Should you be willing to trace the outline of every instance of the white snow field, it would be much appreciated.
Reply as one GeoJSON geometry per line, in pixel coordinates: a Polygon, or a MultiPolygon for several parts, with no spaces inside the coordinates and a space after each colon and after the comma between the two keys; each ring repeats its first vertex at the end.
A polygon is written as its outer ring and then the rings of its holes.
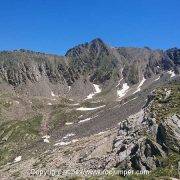
{"type": "Polygon", "coordinates": [[[98,109],[104,107],[106,105],[102,105],[102,106],[91,108],[81,107],[76,109],[76,110],[81,111],[90,111],[98,109]]]}
{"type": "Polygon", "coordinates": [[[14,159],[14,163],[21,161],[22,157],[23,156],[19,156],[14,159]]]}
{"type": "Polygon", "coordinates": [[[92,93],[91,93],[87,96],[85,100],[90,99],[92,99],[94,95],[95,95],[101,92],[102,91],[99,85],[95,84],[93,84],[95,91],[92,93]]]}
{"type": "Polygon", "coordinates": [[[117,96],[120,98],[126,95],[127,91],[129,88],[128,84],[126,83],[124,83],[122,87],[122,89],[118,90],[117,91],[117,96]]]}
{"type": "Polygon", "coordinates": [[[175,76],[175,72],[171,70],[169,72],[168,70],[168,75],[169,73],[171,78],[175,76]]]}
{"type": "Polygon", "coordinates": [[[50,141],[49,140],[50,136],[48,135],[43,136],[42,138],[45,143],[49,143],[50,141]]]}
{"type": "Polygon", "coordinates": [[[132,93],[134,94],[140,91],[141,91],[141,87],[144,83],[146,80],[143,76],[143,78],[141,82],[140,82],[138,86],[136,91],[132,93]]]}

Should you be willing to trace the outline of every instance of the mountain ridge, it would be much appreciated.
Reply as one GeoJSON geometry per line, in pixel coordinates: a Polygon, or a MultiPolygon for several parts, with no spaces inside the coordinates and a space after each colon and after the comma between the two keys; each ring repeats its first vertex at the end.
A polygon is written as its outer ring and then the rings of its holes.
{"type": "MultiPolygon", "coordinates": [[[[160,51],[143,48],[118,48],[114,49],[105,44],[101,39],[97,38],[87,43],[78,45],[68,50],[65,56],[59,56],[30,51],[22,49],[18,51],[4,51],[0,53],[0,74],[1,84],[3,83],[10,88],[21,89],[19,88],[28,89],[27,85],[31,86],[32,91],[32,95],[37,94],[32,89],[36,87],[35,83],[39,83],[41,88],[46,87],[53,88],[50,86],[57,86],[58,91],[57,93],[65,96],[69,96],[69,94],[67,94],[69,86],[76,85],[76,81],[80,83],[82,87],[85,86],[87,81],[101,85],[105,89],[106,89],[119,81],[122,77],[126,83],[131,86],[140,82],[143,76],[147,79],[155,76],[169,70],[173,71],[177,74],[179,74],[179,54],[180,50],[176,48],[171,49],[167,51],[160,51]]],[[[82,89],[78,89],[76,95],[72,94],[71,96],[77,96],[81,99],[88,95],[89,91],[87,92],[82,89]]],[[[48,92],[43,94],[48,97],[48,92]]]]}

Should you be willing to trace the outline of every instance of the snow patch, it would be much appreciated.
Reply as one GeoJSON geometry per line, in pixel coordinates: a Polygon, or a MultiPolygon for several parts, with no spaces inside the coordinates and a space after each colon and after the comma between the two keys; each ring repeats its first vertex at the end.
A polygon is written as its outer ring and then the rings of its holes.
{"type": "Polygon", "coordinates": [[[93,84],[93,85],[95,89],[95,94],[100,93],[102,91],[99,85],[93,84]]]}
{"type": "Polygon", "coordinates": [[[65,146],[71,144],[71,141],[65,142],[61,141],[63,142],[55,143],[54,146],[65,146]]]}
{"type": "Polygon", "coordinates": [[[71,86],[68,86],[69,90],[67,91],[70,92],[71,88],[71,86]]]}
{"type": "Polygon", "coordinates": [[[74,123],[72,122],[66,122],[65,125],[72,125],[74,123]]]}
{"type": "Polygon", "coordinates": [[[169,91],[166,91],[166,94],[165,99],[166,99],[170,96],[171,92],[171,90],[167,90],[169,91]]]}
{"type": "Polygon", "coordinates": [[[99,109],[105,106],[106,105],[104,105],[97,107],[93,108],[89,108],[83,107],[78,108],[75,110],[84,111],[90,111],[94,110],[99,109]]]}
{"type": "Polygon", "coordinates": [[[101,132],[99,132],[98,135],[104,134],[106,132],[103,131],[101,132]]]}
{"type": "Polygon", "coordinates": [[[49,139],[45,139],[43,140],[45,143],[49,143],[50,142],[49,139]]]}
{"type": "Polygon", "coordinates": [[[55,97],[56,96],[53,92],[52,90],[51,92],[51,96],[55,97]]]}
{"type": "Polygon", "coordinates": [[[77,123],[83,123],[95,118],[99,116],[97,115],[90,118],[87,118],[83,120],[81,120],[77,123]]]}
{"type": "Polygon", "coordinates": [[[93,118],[87,118],[83,120],[81,120],[77,123],[81,123],[86,122],[92,119],[93,118]]]}
{"type": "Polygon", "coordinates": [[[78,142],[80,140],[76,139],[74,139],[73,138],[72,143],[78,142]]]}
{"type": "Polygon", "coordinates": [[[69,141],[63,142],[65,141],[59,142],[54,144],[54,146],[64,146],[68,145],[72,143],[78,142],[80,140],[76,139],[71,140],[73,141],[69,141]]]}
{"type": "Polygon", "coordinates": [[[116,87],[118,87],[123,79],[124,78],[121,78],[118,83],[116,87]]]}
{"type": "Polygon", "coordinates": [[[47,105],[52,105],[52,103],[48,103],[47,105]]]}
{"type": "Polygon", "coordinates": [[[80,104],[78,103],[74,103],[76,104],[68,104],[71,106],[76,106],[80,104]]]}
{"type": "Polygon", "coordinates": [[[134,98],[122,104],[123,105],[124,105],[138,98],[136,97],[134,97],[134,98]]]}
{"type": "Polygon", "coordinates": [[[75,134],[74,133],[70,133],[68,134],[61,139],[66,139],[70,137],[75,136],[75,134]]]}
{"type": "Polygon", "coordinates": [[[160,79],[160,75],[159,77],[154,80],[154,81],[158,81],[160,79]]]}
{"type": "Polygon", "coordinates": [[[175,72],[171,70],[166,73],[170,74],[170,76],[171,78],[175,76],[175,72]]]}
{"type": "Polygon", "coordinates": [[[92,99],[94,95],[95,95],[101,92],[102,91],[99,85],[95,84],[93,84],[95,91],[94,92],[89,94],[86,98],[85,100],[88,99],[92,99]]]}
{"type": "Polygon", "coordinates": [[[117,94],[120,99],[122,97],[125,96],[126,93],[129,88],[128,84],[126,83],[124,83],[121,90],[117,90],[117,94]]]}
{"type": "Polygon", "coordinates": [[[49,140],[50,136],[48,135],[43,136],[42,138],[45,143],[49,143],[50,141],[49,140]]]}
{"type": "Polygon", "coordinates": [[[143,76],[143,78],[142,81],[140,83],[137,88],[137,90],[132,94],[134,94],[140,91],[141,89],[142,84],[143,85],[146,80],[143,76]]]}
{"type": "Polygon", "coordinates": [[[19,104],[19,101],[15,101],[16,104],[19,104]]]}
{"type": "Polygon", "coordinates": [[[47,139],[51,137],[48,135],[46,135],[41,138],[44,138],[42,139],[47,138],[47,139]]]}
{"type": "Polygon", "coordinates": [[[14,159],[14,163],[21,161],[22,157],[23,156],[19,156],[14,159]]]}

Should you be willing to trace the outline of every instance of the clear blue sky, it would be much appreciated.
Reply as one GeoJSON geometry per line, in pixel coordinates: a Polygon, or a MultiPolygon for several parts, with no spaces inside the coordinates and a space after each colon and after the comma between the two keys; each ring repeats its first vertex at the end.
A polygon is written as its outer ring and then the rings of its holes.
{"type": "Polygon", "coordinates": [[[110,45],[113,46],[137,46],[139,47],[148,46],[152,48],[161,48],[165,49],[176,46],[180,48],[180,0],[0,0],[0,50],[9,50],[22,48],[45,52],[49,53],[64,54],[68,48],[70,48],[77,44],[89,41],[94,38],[99,37],[110,45]]]}

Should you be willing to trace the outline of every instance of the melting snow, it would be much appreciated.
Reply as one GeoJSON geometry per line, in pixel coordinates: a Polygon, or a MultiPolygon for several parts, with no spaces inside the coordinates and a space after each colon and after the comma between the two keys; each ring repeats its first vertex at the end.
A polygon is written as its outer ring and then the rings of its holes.
{"type": "Polygon", "coordinates": [[[51,92],[51,96],[54,96],[52,97],[56,96],[53,92],[52,90],[51,92]]]}
{"type": "Polygon", "coordinates": [[[123,79],[122,77],[119,81],[119,82],[116,87],[118,87],[123,79]]]}
{"type": "Polygon", "coordinates": [[[98,135],[104,134],[106,132],[102,131],[104,132],[99,132],[98,135]]]}
{"type": "Polygon", "coordinates": [[[166,99],[170,96],[171,92],[171,90],[167,90],[169,91],[166,91],[166,94],[165,99],[166,99]]]}
{"type": "Polygon", "coordinates": [[[159,77],[154,80],[154,81],[158,81],[160,79],[160,75],[159,77]]]}
{"type": "Polygon", "coordinates": [[[73,139],[72,142],[74,143],[80,140],[76,139],[73,139]]]}
{"type": "Polygon", "coordinates": [[[172,75],[170,76],[171,78],[175,76],[175,72],[171,70],[167,72],[169,73],[168,74],[172,75]]]}
{"type": "Polygon", "coordinates": [[[62,138],[65,139],[66,139],[70,137],[75,136],[75,134],[74,133],[71,133],[67,134],[67,135],[62,138]]]}
{"type": "Polygon", "coordinates": [[[81,120],[77,123],[83,123],[88,121],[94,118],[98,117],[98,115],[95,116],[90,118],[83,119],[85,120],[81,120]]]}
{"type": "Polygon", "coordinates": [[[42,137],[44,142],[47,143],[49,143],[49,140],[50,136],[48,135],[46,135],[42,137]]]}
{"type": "Polygon", "coordinates": [[[66,122],[65,125],[72,125],[74,123],[72,122],[66,122]]]}
{"type": "Polygon", "coordinates": [[[49,140],[47,139],[42,140],[46,143],[49,143],[49,140]]]}
{"type": "Polygon", "coordinates": [[[126,84],[128,83],[124,83],[122,89],[121,90],[117,90],[117,94],[120,99],[122,97],[125,96],[126,93],[129,88],[130,87],[126,84]]]}
{"type": "Polygon", "coordinates": [[[71,86],[68,86],[69,90],[68,93],[71,89],[71,86]]]}
{"type": "Polygon", "coordinates": [[[47,139],[51,137],[48,135],[46,135],[41,138],[44,138],[42,139],[47,138],[47,139]]]}
{"type": "Polygon", "coordinates": [[[60,142],[53,145],[55,146],[63,146],[71,144],[71,141],[67,142],[60,142]]]}
{"type": "Polygon", "coordinates": [[[101,91],[100,86],[95,84],[93,84],[95,89],[95,93],[100,93],[101,91]]]}
{"type": "Polygon", "coordinates": [[[89,111],[98,109],[104,107],[105,105],[97,107],[94,108],[90,108],[82,107],[76,109],[76,110],[83,111],[89,111]]]}
{"type": "Polygon", "coordinates": [[[16,104],[19,104],[19,101],[15,101],[16,104]]]}
{"type": "Polygon", "coordinates": [[[83,120],[81,120],[77,123],[81,123],[86,122],[92,119],[93,118],[87,118],[83,120]]]}
{"type": "Polygon", "coordinates": [[[54,146],[64,146],[68,145],[72,143],[74,143],[78,141],[78,139],[74,139],[71,141],[64,142],[64,141],[54,144],[54,146]]]}
{"type": "Polygon", "coordinates": [[[124,105],[138,98],[136,97],[134,97],[134,98],[128,101],[123,104],[124,105]]]}
{"type": "Polygon", "coordinates": [[[92,99],[94,95],[95,95],[101,92],[103,90],[101,90],[99,85],[93,84],[95,91],[95,92],[88,95],[86,99],[92,99]]]}
{"type": "Polygon", "coordinates": [[[70,104],[68,105],[75,106],[79,105],[79,103],[76,103],[74,104],[70,104]]]}
{"type": "Polygon", "coordinates": [[[14,161],[15,163],[21,161],[22,157],[23,156],[19,156],[15,158],[14,161]]]}
{"type": "Polygon", "coordinates": [[[142,81],[140,83],[137,88],[137,90],[132,94],[134,94],[140,91],[141,89],[142,84],[143,85],[146,80],[143,76],[143,78],[142,81]]]}

